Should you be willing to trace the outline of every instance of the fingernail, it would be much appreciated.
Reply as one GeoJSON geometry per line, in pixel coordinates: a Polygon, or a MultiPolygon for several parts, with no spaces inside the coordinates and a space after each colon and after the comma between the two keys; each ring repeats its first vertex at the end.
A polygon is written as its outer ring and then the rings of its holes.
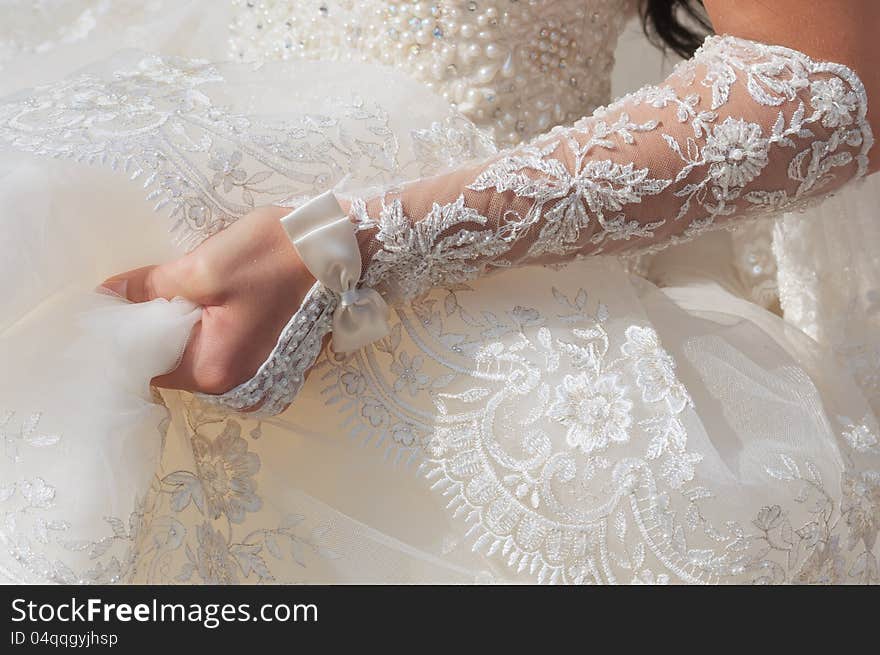
{"type": "Polygon", "coordinates": [[[112,294],[117,295],[123,298],[127,298],[126,294],[128,281],[125,279],[118,279],[112,280],[105,281],[102,285],[98,287],[97,291],[106,291],[112,294]]]}

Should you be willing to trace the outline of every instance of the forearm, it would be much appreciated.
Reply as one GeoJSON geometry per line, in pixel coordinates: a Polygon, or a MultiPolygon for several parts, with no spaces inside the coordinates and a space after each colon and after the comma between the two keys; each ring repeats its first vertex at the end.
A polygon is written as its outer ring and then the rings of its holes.
{"type": "Polygon", "coordinates": [[[819,62],[795,50],[714,36],[691,61],[682,63],[664,83],[642,89],[570,127],[557,130],[483,164],[407,185],[381,197],[354,201],[350,214],[360,229],[365,263],[364,283],[381,288],[391,299],[408,299],[433,286],[459,282],[498,267],[560,261],[576,256],[659,248],[740,219],[797,209],[868,171],[868,153],[872,140],[867,114],[867,94],[857,74],[840,64],[819,62]]]}
{"type": "MultiPolygon", "coordinates": [[[[880,96],[880,42],[877,38],[877,27],[880,23],[880,4],[874,0],[776,0],[739,0],[735,3],[724,0],[703,0],[717,34],[733,35],[760,42],[781,45],[803,52],[818,61],[833,61],[851,68],[861,79],[871,100],[880,96]]],[[[867,118],[874,134],[880,133],[880,102],[869,102],[867,118]]],[[[874,156],[869,163],[869,174],[880,169],[880,157],[874,156]]]]}
{"type": "Polygon", "coordinates": [[[354,350],[387,333],[386,304],[407,301],[435,286],[467,281],[497,268],[565,260],[584,255],[617,254],[664,247],[713,228],[803,207],[870,171],[869,151],[873,142],[866,91],[858,73],[875,76],[876,60],[835,63],[837,59],[733,38],[712,38],[691,61],[685,62],[662,84],[643,88],[569,127],[559,128],[529,144],[438,177],[416,181],[384,193],[348,198],[342,209],[326,194],[287,216],[286,227],[305,264],[318,281],[284,329],[271,356],[252,379],[212,401],[237,409],[258,407],[266,414],[279,412],[296,395],[328,332],[332,330],[336,349],[354,350]]]}

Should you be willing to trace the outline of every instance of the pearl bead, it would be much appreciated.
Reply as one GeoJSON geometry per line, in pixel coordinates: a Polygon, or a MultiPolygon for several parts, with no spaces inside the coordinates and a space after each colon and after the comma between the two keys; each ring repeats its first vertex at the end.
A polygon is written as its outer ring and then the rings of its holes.
{"type": "Polygon", "coordinates": [[[477,81],[484,84],[491,81],[494,77],[498,69],[494,66],[488,65],[480,67],[477,71],[476,76],[477,81]]]}

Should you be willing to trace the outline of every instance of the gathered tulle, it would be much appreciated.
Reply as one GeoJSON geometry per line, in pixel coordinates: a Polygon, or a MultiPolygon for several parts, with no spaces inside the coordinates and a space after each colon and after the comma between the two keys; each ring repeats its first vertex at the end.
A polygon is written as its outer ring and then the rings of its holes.
{"type": "Polygon", "coordinates": [[[150,388],[150,378],[173,369],[201,312],[189,301],[155,301],[137,306],[109,295],[92,292],[66,292],[49,297],[3,333],[0,348],[3,371],[0,392],[5,408],[14,408],[0,416],[5,451],[0,466],[6,525],[0,530],[5,548],[3,571],[12,581],[20,578],[66,582],[98,580],[110,582],[123,579],[131,567],[134,553],[124,538],[139,529],[139,514],[162,450],[156,427],[166,417],[163,409],[157,405],[150,388]]]}

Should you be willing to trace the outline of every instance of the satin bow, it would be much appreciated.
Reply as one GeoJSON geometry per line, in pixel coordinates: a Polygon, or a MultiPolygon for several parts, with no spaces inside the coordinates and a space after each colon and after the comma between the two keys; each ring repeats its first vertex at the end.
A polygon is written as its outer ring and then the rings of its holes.
{"type": "Polygon", "coordinates": [[[339,297],[332,321],[333,347],[335,351],[343,353],[355,351],[387,335],[390,330],[388,322],[389,308],[380,294],[370,287],[358,286],[362,263],[354,226],[330,191],[315,197],[280,220],[306,267],[319,282],[339,297]]]}

